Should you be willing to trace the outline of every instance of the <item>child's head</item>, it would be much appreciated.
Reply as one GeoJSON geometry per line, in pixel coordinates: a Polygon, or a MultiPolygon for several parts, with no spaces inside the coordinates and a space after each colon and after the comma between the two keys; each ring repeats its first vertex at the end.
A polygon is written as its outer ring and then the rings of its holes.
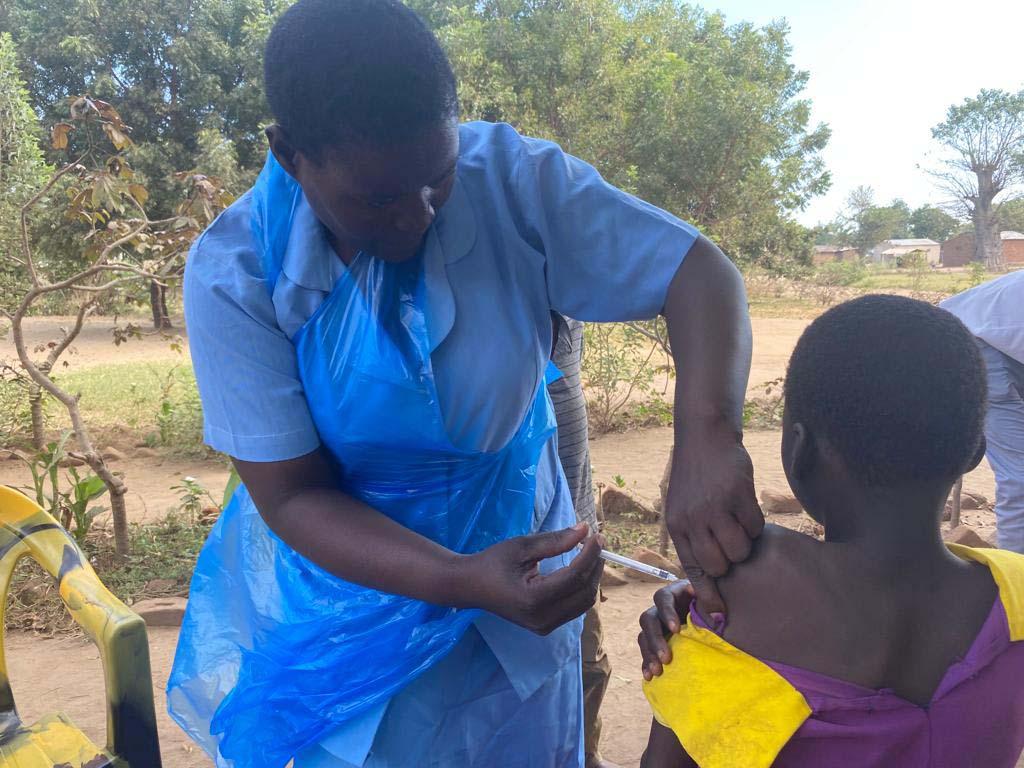
{"type": "Polygon", "coordinates": [[[816,498],[816,486],[826,483],[832,491],[915,492],[942,499],[955,479],[975,466],[983,453],[986,386],[983,364],[971,334],[956,317],[930,304],[896,296],[870,295],[842,304],[820,316],[803,333],[790,360],[785,387],[785,433],[783,441],[783,460],[790,483],[809,511],[828,499],[816,498]]]}

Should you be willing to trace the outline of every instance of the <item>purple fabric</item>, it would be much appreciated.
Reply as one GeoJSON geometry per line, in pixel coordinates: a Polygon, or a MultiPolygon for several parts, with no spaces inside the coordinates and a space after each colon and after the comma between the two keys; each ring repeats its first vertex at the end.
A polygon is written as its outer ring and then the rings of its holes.
{"type": "MultiPolygon", "coordinates": [[[[1024,642],[1011,643],[1006,613],[998,599],[965,657],[950,666],[927,707],[920,707],[886,689],[874,690],[786,664],[764,661],[803,695],[813,712],[781,752],[774,765],[778,768],[878,768],[896,766],[911,768],[1014,768],[1024,746],[1024,642]]],[[[709,627],[694,609],[691,613],[698,626],[709,627]]]]}

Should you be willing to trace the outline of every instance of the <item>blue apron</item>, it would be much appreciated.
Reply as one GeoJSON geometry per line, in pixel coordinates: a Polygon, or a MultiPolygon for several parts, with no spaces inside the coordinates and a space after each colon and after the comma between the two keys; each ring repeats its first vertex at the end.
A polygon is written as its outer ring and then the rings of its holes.
{"type": "MultiPolygon", "coordinates": [[[[578,766],[578,655],[555,677],[524,700],[496,694],[501,672],[472,623],[491,619],[474,610],[458,610],[376,591],[336,578],[290,548],[266,527],[245,488],[241,486],[211,533],[198,561],[167,694],[171,715],[224,768],[279,768],[331,735],[339,726],[394,699],[408,709],[412,695],[400,693],[436,666],[445,676],[430,675],[430,690],[450,684],[464,692],[478,684],[500,711],[479,710],[485,744],[454,744],[449,756],[437,741],[423,740],[432,765],[578,766]],[[547,719],[534,725],[548,736],[527,747],[490,742],[505,722],[531,722],[531,711],[547,719]],[[459,670],[445,658],[458,646],[459,670]]],[[[542,382],[514,437],[500,451],[480,452],[454,446],[448,437],[432,373],[421,260],[391,264],[360,254],[294,339],[303,387],[323,445],[337,462],[342,489],[413,531],[457,552],[470,553],[533,529],[536,470],[541,450],[554,434],[554,417],[542,382]]],[[[254,236],[263,249],[266,275],[271,288],[277,276],[299,187],[270,159],[254,190],[254,236]]],[[[463,717],[474,717],[473,696],[449,696],[463,717]]],[[[413,764],[398,749],[385,765],[413,764]]],[[[415,743],[415,723],[407,723],[406,744],[415,743]]],[[[381,742],[373,751],[384,755],[390,748],[381,742]]],[[[569,639],[578,627],[565,627],[569,639]]]]}

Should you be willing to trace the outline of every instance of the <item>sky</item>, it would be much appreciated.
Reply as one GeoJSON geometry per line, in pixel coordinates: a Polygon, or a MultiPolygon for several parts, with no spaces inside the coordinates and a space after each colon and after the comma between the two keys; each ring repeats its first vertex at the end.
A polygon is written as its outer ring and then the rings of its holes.
{"type": "Polygon", "coordinates": [[[760,24],[784,17],[791,27],[792,59],[797,67],[811,74],[805,95],[813,101],[813,121],[829,124],[833,135],[823,155],[833,178],[830,192],[814,200],[797,218],[808,226],[833,219],[843,207],[850,191],[861,184],[873,187],[878,205],[902,196],[912,208],[926,203],[941,204],[947,200],[921,168],[935,165],[941,151],[931,137],[931,128],[944,120],[948,107],[988,87],[1016,91],[1024,87],[1024,3],[1019,0],[863,0],[705,0],[698,5],[723,12],[729,22],[745,20],[760,24]]]}

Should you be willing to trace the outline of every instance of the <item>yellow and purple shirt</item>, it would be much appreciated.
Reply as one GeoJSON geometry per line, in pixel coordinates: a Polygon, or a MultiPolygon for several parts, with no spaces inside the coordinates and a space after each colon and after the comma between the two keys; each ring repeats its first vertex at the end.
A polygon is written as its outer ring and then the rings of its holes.
{"type": "Polygon", "coordinates": [[[926,708],[907,701],[888,689],[874,690],[790,665],[757,659],[720,638],[692,610],[686,627],[670,641],[674,659],[662,675],[643,686],[657,720],[676,734],[685,750],[701,768],[820,768],[863,768],[897,766],[940,768],[975,766],[1013,768],[1024,746],[1024,556],[1015,553],[949,545],[956,556],[987,565],[997,584],[1000,595],[966,655],[950,666],[926,708]]]}

